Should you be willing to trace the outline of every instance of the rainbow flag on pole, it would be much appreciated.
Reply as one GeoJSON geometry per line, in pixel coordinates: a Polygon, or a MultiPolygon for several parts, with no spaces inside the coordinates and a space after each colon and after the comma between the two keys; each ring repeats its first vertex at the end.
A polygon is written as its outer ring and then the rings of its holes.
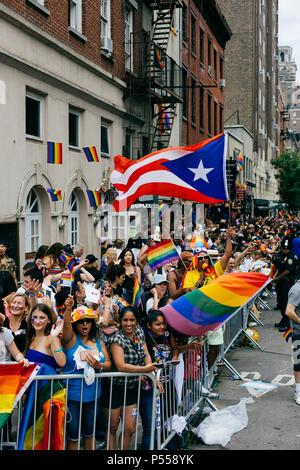
{"type": "Polygon", "coordinates": [[[189,336],[201,336],[207,333],[207,331],[214,331],[223,324],[243,306],[255,296],[260,291],[264,289],[271,280],[266,274],[250,272],[244,273],[229,273],[220,276],[209,284],[201,288],[184,295],[165,307],[161,308],[168,324],[177,331],[189,336]]]}
{"type": "Polygon", "coordinates": [[[155,270],[164,265],[175,261],[179,260],[180,257],[171,239],[167,239],[163,241],[156,244],[151,247],[149,247],[146,253],[149,264],[152,269],[155,270]]]}
{"type": "Polygon", "coordinates": [[[88,147],[83,147],[83,150],[87,158],[88,162],[99,162],[99,160],[96,148],[95,146],[90,146],[88,147]]]}
{"type": "Polygon", "coordinates": [[[124,307],[126,307],[130,305],[126,300],[121,297],[117,295],[115,296],[116,300],[117,306],[122,309],[124,307]]]}
{"type": "Polygon", "coordinates": [[[30,364],[28,368],[24,368],[23,364],[2,364],[0,367],[0,430],[1,430],[17,404],[33,380],[39,370],[39,366],[35,364],[30,364]]]}
{"type": "Polygon", "coordinates": [[[135,278],[133,292],[133,299],[132,304],[137,307],[139,307],[141,304],[141,296],[142,292],[141,291],[141,287],[138,280],[137,275],[135,278]]]}
{"type": "Polygon", "coordinates": [[[57,189],[48,188],[47,191],[50,195],[52,202],[55,202],[61,200],[62,198],[61,190],[57,189]]]}
{"type": "Polygon", "coordinates": [[[101,198],[100,191],[94,190],[86,190],[89,199],[90,205],[90,206],[95,208],[99,206],[101,206],[101,198]]]}
{"type": "Polygon", "coordinates": [[[52,164],[62,164],[62,143],[60,143],[48,141],[47,144],[47,163],[52,164]]]}
{"type": "Polygon", "coordinates": [[[42,364],[39,369],[38,376],[45,376],[46,379],[37,380],[36,383],[31,385],[26,401],[19,432],[19,439],[18,450],[63,450],[64,438],[64,426],[66,395],[66,389],[58,379],[59,377],[56,372],[52,367],[42,364]],[[49,380],[46,376],[57,375],[57,379],[49,380]]]}
{"type": "Polygon", "coordinates": [[[76,262],[76,258],[74,256],[64,252],[62,252],[62,254],[60,256],[61,261],[65,264],[66,268],[72,273],[76,262]]]}

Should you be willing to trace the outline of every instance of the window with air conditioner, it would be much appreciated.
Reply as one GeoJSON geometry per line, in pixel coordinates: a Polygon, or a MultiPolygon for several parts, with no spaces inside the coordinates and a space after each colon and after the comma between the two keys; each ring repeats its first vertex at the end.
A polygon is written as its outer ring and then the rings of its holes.
{"type": "Polygon", "coordinates": [[[111,1],[109,0],[101,0],[101,50],[106,51],[104,52],[112,53],[113,51],[113,42],[111,38],[111,1]]]}

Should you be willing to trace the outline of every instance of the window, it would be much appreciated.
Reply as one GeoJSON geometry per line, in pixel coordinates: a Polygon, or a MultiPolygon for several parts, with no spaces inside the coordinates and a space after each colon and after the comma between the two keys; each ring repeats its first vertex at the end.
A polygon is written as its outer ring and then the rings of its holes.
{"type": "Polygon", "coordinates": [[[110,152],[109,137],[109,133],[110,125],[107,123],[102,121],[101,124],[101,142],[100,146],[101,150],[101,155],[108,156],[109,156],[110,152]]]}
{"type": "Polygon", "coordinates": [[[80,145],[80,113],[74,110],[70,110],[69,113],[69,146],[75,147],[79,147],[80,145]]]}
{"type": "Polygon", "coordinates": [[[211,73],[211,59],[212,47],[212,43],[210,38],[208,37],[207,41],[208,47],[207,56],[208,54],[208,71],[210,75],[211,73]]]}
{"type": "Polygon", "coordinates": [[[41,99],[35,96],[30,94],[26,94],[26,136],[41,138],[41,99]]]}
{"type": "Polygon", "coordinates": [[[133,157],[132,152],[132,132],[129,130],[131,129],[126,129],[125,136],[125,149],[124,156],[127,158],[131,158],[133,157]]]}
{"type": "Polygon", "coordinates": [[[127,8],[126,10],[125,17],[125,65],[126,69],[132,71],[133,69],[133,61],[132,44],[133,22],[133,13],[132,9],[127,8]]]}
{"type": "Polygon", "coordinates": [[[39,247],[41,243],[41,233],[42,219],[41,206],[40,201],[38,195],[33,188],[29,193],[27,198],[26,205],[25,229],[26,243],[26,253],[31,253],[36,252],[39,247]]]}
{"type": "Polygon", "coordinates": [[[204,63],[204,32],[200,27],[200,45],[199,43],[200,51],[199,50],[200,57],[200,63],[204,63]]]}
{"type": "Polygon", "coordinates": [[[200,90],[200,103],[199,120],[200,128],[203,129],[204,127],[204,89],[201,85],[199,92],[200,90]]]}
{"type": "Polygon", "coordinates": [[[217,81],[217,52],[214,48],[214,80],[217,81]]]}
{"type": "Polygon", "coordinates": [[[187,42],[187,8],[183,3],[182,10],[182,40],[185,42],[187,42]]]}
{"type": "Polygon", "coordinates": [[[222,79],[224,78],[224,61],[222,56],[220,54],[219,59],[219,78],[222,79]]]}
{"type": "Polygon", "coordinates": [[[191,80],[191,114],[192,122],[195,123],[196,121],[196,83],[196,79],[192,77],[191,80]]]}
{"type": "Polygon", "coordinates": [[[192,13],[191,16],[191,49],[192,53],[196,54],[196,20],[194,15],[192,13]]]}
{"type": "Polygon", "coordinates": [[[187,71],[184,69],[182,69],[182,87],[183,85],[182,92],[182,100],[183,98],[182,109],[183,117],[187,118],[188,114],[188,109],[187,96],[188,98],[187,87],[188,83],[187,76],[187,71]]]}
{"type": "Polygon", "coordinates": [[[217,135],[218,131],[217,120],[218,122],[218,105],[215,101],[214,103],[214,135],[217,135]]]}
{"type": "Polygon", "coordinates": [[[79,235],[79,204],[78,199],[74,191],[71,194],[69,201],[69,208],[68,231],[68,235],[69,241],[68,239],[69,244],[73,247],[78,244],[80,240],[79,235]]]}
{"type": "Polygon", "coordinates": [[[69,0],[70,9],[69,12],[70,17],[69,19],[70,27],[77,31],[77,32],[82,33],[82,0],[69,0]]]}
{"type": "Polygon", "coordinates": [[[208,134],[211,135],[212,131],[211,123],[212,113],[212,97],[210,93],[208,93],[207,113],[208,127],[208,134]]]}
{"type": "Polygon", "coordinates": [[[110,0],[101,0],[101,37],[109,37],[111,36],[110,23],[110,0]]]}
{"type": "Polygon", "coordinates": [[[219,111],[219,132],[222,133],[223,131],[223,108],[220,104],[219,111]]]}

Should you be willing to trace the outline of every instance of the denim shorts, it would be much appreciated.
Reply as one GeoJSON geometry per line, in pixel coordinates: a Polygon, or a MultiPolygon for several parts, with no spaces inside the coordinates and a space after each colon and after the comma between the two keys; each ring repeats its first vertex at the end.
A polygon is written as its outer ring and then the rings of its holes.
{"type": "Polygon", "coordinates": [[[90,438],[94,435],[94,431],[95,413],[97,413],[97,407],[95,411],[95,402],[82,402],[81,421],[81,431],[79,435],[80,402],[68,400],[67,405],[67,424],[66,429],[68,438],[72,441],[78,441],[78,437],[82,436],[86,438],[90,438]]]}

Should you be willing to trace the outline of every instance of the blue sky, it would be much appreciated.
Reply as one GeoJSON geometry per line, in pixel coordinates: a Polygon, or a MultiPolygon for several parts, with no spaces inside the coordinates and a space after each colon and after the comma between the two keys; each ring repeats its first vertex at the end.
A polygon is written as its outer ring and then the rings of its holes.
{"type": "Polygon", "coordinates": [[[293,57],[295,60],[298,67],[297,76],[297,80],[300,81],[300,0],[279,0],[279,45],[290,45],[293,49],[293,57]]]}

